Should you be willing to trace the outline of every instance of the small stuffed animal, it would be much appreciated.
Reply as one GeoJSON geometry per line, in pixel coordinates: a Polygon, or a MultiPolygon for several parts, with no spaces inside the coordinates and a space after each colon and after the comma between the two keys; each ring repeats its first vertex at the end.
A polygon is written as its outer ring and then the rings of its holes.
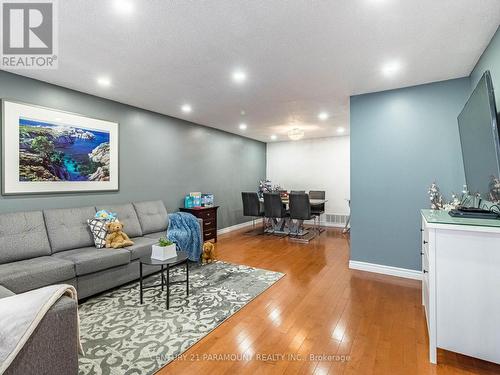
{"type": "Polygon", "coordinates": [[[210,263],[215,260],[215,247],[214,243],[208,241],[203,244],[203,251],[201,256],[203,264],[210,263]]]}
{"type": "Polygon", "coordinates": [[[120,248],[133,245],[134,243],[130,239],[126,233],[122,231],[123,229],[123,224],[117,220],[107,224],[107,229],[108,233],[106,237],[106,248],[120,248]]]}

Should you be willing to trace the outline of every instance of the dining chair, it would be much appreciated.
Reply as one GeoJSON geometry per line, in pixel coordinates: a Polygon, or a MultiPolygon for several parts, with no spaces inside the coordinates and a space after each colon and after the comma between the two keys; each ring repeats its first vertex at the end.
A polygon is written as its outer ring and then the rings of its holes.
{"type": "MultiPolygon", "coordinates": [[[[317,226],[319,233],[323,232],[325,230],[321,227],[320,223],[320,219],[321,215],[325,213],[325,204],[320,204],[322,205],[316,205],[312,206],[312,211],[313,215],[315,215],[318,221],[318,225],[317,226]]],[[[325,191],[321,191],[311,190],[310,189],[309,194],[310,199],[325,199],[326,195],[325,191]]]]}
{"type": "MultiPolygon", "coordinates": [[[[242,192],[243,216],[252,217],[253,225],[253,229],[255,229],[255,218],[264,218],[264,212],[260,201],[257,192],[242,192]]],[[[245,234],[260,234],[264,233],[265,225],[264,219],[263,221],[262,231],[257,233],[253,230],[245,233],[245,234]]]]}
{"type": "Polygon", "coordinates": [[[311,207],[309,195],[304,193],[291,193],[289,196],[290,224],[290,239],[296,241],[305,242],[307,243],[316,236],[305,229],[303,224],[305,220],[310,220],[314,218],[314,216],[311,211],[311,207]]]}
{"type": "Polygon", "coordinates": [[[289,234],[284,230],[289,221],[289,213],[286,209],[282,202],[281,198],[280,193],[277,192],[273,193],[264,193],[264,216],[270,220],[271,226],[271,232],[274,234],[285,235],[289,234]]]}

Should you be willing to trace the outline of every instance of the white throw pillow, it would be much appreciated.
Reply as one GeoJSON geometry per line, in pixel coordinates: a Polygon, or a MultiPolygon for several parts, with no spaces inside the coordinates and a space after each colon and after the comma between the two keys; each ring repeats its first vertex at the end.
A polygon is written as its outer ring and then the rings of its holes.
{"type": "Polygon", "coordinates": [[[100,249],[105,247],[105,241],[107,233],[107,224],[112,221],[101,219],[94,218],[87,220],[88,224],[94,239],[94,241],[96,248],[100,249]]]}

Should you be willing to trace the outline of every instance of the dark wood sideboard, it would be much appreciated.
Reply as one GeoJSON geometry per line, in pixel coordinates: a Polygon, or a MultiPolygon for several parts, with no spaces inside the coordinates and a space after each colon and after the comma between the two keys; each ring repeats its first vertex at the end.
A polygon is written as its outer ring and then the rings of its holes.
{"type": "Polygon", "coordinates": [[[217,211],[220,206],[214,206],[212,207],[207,207],[185,208],[180,208],[180,212],[186,212],[190,213],[196,217],[203,219],[203,242],[208,241],[213,239],[217,243],[217,211]]]}

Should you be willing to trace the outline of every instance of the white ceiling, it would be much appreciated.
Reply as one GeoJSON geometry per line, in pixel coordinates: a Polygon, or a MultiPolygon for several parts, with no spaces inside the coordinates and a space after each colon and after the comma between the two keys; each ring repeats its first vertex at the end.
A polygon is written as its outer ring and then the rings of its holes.
{"type": "Polygon", "coordinates": [[[293,121],[305,130],[305,138],[338,135],[337,127],[349,128],[349,95],[370,92],[460,77],[468,75],[500,23],[500,0],[251,0],[217,0],[197,1],[175,0],[122,0],[133,4],[131,13],[117,11],[114,0],[59,0],[59,69],[52,71],[14,71],[20,74],[56,84],[267,142],[272,134],[284,141],[293,121]],[[389,78],[382,73],[383,65],[398,60],[402,69],[389,78]],[[231,81],[231,74],[236,69],[246,70],[248,81],[240,86],[231,81]],[[108,76],[112,82],[110,87],[101,87],[95,82],[98,76],[108,76]],[[187,115],[179,109],[183,103],[190,103],[194,111],[187,115]],[[330,118],[323,122],[316,117],[320,111],[328,111],[330,118]],[[240,121],[248,125],[246,132],[238,129],[240,121]]]}

